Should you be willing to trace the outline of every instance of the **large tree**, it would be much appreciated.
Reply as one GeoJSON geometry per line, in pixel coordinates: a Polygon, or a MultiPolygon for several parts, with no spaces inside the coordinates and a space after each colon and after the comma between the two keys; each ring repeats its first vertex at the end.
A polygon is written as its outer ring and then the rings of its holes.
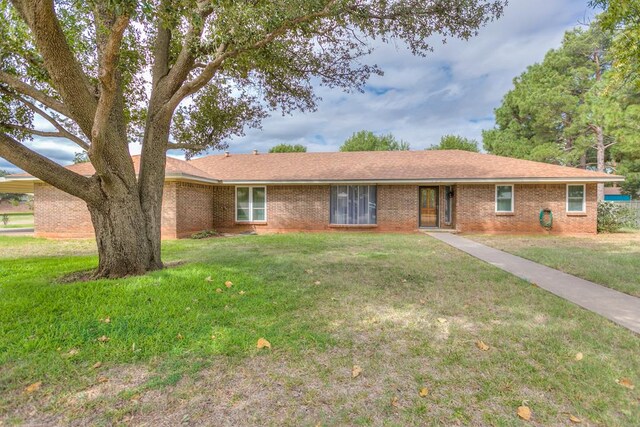
{"type": "Polygon", "coordinates": [[[401,140],[397,140],[392,134],[378,135],[370,131],[362,130],[353,134],[340,146],[339,150],[344,152],[353,151],[386,151],[409,150],[411,146],[406,142],[401,140]]]}
{"type": "MultiPolygon", "coordinates": [[[[634,119],[637,115],[637,104],[632,94],[622,88],[615,90],[607,83],[611,65],[609,50],[612,37],[595,23],[586,29],[579,28],[566,33],[561,47],[548,52],[543,62],[528,67],[527,71],[514,80],[514,88],[504,97],[502,105],[495,111],[497,128],[483,132],[484,148],[489,152],[495,154],[594,169],[604,172],[616,169],[613,146],[619,143],[618,152],[638,143],[637,132],[634,119]]],[[[603,197],[603,186],[599,185],[599,198],[603,197]]]]}
{"type": "Polygon", "coordinates": [[[426,148],[429,150],[459,150],[475,152],[479,152],[478,142],[474,139],[471,139],[456,135],[445,135],[441,137],[439,144],[426,148]]]}
{"type": "Polygon", "coordinates": [[[137,2],[130,0],[53,1],[49,0],[0,0],[0,13],[4,23],[0,28],[0,156],[45,182],[86,201],[95,230],[99,255],[98,276],[116,277],[161,268],[160,241],[161,204],[167,149],[186,149],[187,157],[210,148],[221,148],[228,136],[242,133],[245,126],[257,126],[269,110],[313,110],[317,101],[311,82],[347,89],[360,89],[371,74],[381,74],[377,66],[364,64],[363,57],[370,53],[374,41],[403,41],[414,54],[425,55],[431,48],[430,35],[466,38],[473,36],[479,27],[502,13],[503,0],[288,0],[268,1],[152,0],[137,2]],[[69,139],[87,152],[96,172],[92,177],[80,176],[30,149],[24,142],[34,135],[69,139]],[[140,170],[136,176],[128,148],[133,141],[142,144],[140,170]],[[49,129],[36,128],[35,116],[40,116],[50,124],[49,129]]]}
{"type": "MultiPolygon", "coordinates": [[[[609,32],[612,36],[612,42],[610,52],[612,59],[608,91],[619,91],[622,87],[633,94],[624,100],[631,105],[626,108],[628,117],[633,111],[634,116],[627,118],[627,123],[632,129],[620,137],[635,138],[640,134],[640,116],[638,102],[628,102],[639,96],[638,91],[640,85],[640,2],[636,0],[595,0],[590,4],[601,7],[605,10],[599,16],[598,23],[604,31],[609,32]]],[[[621,144],[613,148],[614,159],[617,164],[617,171],[626,177],[625,183],[622,184],[622,191],[636,198],[640,196],[640,143],[638,144],[621,144]]]]}

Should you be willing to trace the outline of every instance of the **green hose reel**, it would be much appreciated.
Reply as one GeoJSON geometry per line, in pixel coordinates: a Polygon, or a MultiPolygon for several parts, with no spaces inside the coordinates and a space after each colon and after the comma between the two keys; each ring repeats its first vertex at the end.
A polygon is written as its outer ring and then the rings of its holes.
{"type": "Polygon", "coordinates": [[[552,228],[553,220],[553,215],[551,209],[545,208],[540,211],[539,217],[539,221],[542,227],[549,229],[552,228]],[[548,213],[548,219],[545,219],[545,215],[546,217],[548,213]]]}

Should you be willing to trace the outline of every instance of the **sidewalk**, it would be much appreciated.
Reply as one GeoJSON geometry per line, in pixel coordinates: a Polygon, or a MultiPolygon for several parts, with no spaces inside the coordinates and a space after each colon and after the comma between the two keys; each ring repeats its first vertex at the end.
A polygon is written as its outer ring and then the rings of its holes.
{"type": "Polygon", "coordinates": [[[640,299],[542,265],[502,251],[498,250],[451,233],[427,233],[428,235],[449,245],[525,280],[535,284],[539,287],[600,315],[640,335],[640,299]]]}

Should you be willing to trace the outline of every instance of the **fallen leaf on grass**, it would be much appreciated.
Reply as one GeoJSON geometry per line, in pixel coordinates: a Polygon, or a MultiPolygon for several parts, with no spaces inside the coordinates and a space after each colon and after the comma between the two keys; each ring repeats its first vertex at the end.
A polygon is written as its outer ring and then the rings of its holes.
{"type": "Polygon", "coordinates": [[[571,414],[569,414],[569,420],[573,423],[579,424],[583,421],[579,418],[571,414]]]}
{"type": "Polygon", "coordinates": [[[315,286],[316,285],[320,285],[322,283],[319,281],[314,281],[315,286]]]}
{"type": "Polygon", "coordinates": [[[244,295],[245,293],[245,291],[239,291],[239,295],[244,295]]]}
{"type": "Polygon", "coordinates": [[[226,281],[225,284],[226,287],[229,288],[233,286],[233,283],[230,281],[226,281]]]}
{"type": "Polygon", "coordinates": [[[487,344],[480,340],[477,340],[475,344],[477,348],[483,351],[488,351],[490,348],[487,344]]]}
{"type": "Polygon", "coordinates": [[[107,342],[111,339],[104,335],[100,337],[97,340],[100,342],[107,342]]]}
{"type": "Polygon", "coordinates": [[[422,299],[419,300],[420,304],[424,305],[425,303],[426,305],[426,300],[422,299]]]}
{"type": "Polygon", "coordinates": [[[523,405],[523,406],[518,407],[517,412],[518,417],[519,417],[524,420],[529,421],[531,418],[531,411],[529,407],[523,405]]]}
{"type": "Polygon", "coordinates": [[[212,340],[215,340],[216,338],[215,334],[214,336],[213,334],[211,337],[212,340]]]}
{"type": "Polygon", "coordinates": [[[222,293],[223,292],[221,288],[217,288],[216,291],[218,293],[222,293]]]}
{"type": "Polygon", "coordinates": [[[109,381],[109,379],[105,376],[100,376],[102,377],[98,377],[97,381],[99,382],[97,383],[105,383],[109,381]]]}
{"type": "Polygon", "coordinates": [[[633,390],[635,387],[631,380],[627,378],[622,378],[618,380],[615,381],[622,386],[631,390],[633,390]]]}
{"type": "Polygon", "coordinates": [[[92,367],[95,369],[97,369],[101,367],[102,365],[103,364],[99,361],[95,363],[92,367]]]}
{"type": "Polygon", "coordinates": [[[99,319],[100,322],[106,323],[110,323],[111,321],[110,317],[107,317],[103,319],[99,319]]]}
{"type": "Polygon", "coordinates": [[[74,348],[73,348],[69,350],[68,355],[71,356],[77,355],[79,352],[79,350],[74,348]]]}
{"type": "Polygon", "coordinates": [[[447,319],[443,318],[437,318],[437,321],[441,323],[443,323],[447,322],[447,319]]]}
{"type": "Polygon", "coordinates": [[[271,349],[271,345],[270,342],[263,338],[259,338],[257,342],[257,348],[260,349],[267,348],[271,349]]]}
{"type": "Polygon", "coordinates": [[[425,387],[420,389],[419,394],[420,397],[425,397],[427,396],[429,392],[428,388],[425,387]]]}
{"type": "Polygon", "coordinates": [[[361,366],[357,365],[353,365],[352,370],[352,378],[356,378],[357,377],[362,373],[362,369],[361,366]]]}
{"type": "Polygon", "coordinates": [[[181,340],[184,338],[179,332],[176,337],[176,339],[181,340]]]}
{"type": "Polygon", "coordinates": [[[26,387],[24,391],[26,393],[32,393],[40,389],[42,382],[40,381],[38,381],[26,387]]]}
{"type": "Polygon", "coordinates": [[[205,281],[209,282],[213,282],[213,280],[211,276],[209,276],[205,278],[205,281]]]}
{"type": "Polygon", "coordinates": [[[391,400],[391,405],[396,408],[398,408],[400,406],[398,398],[394,396],[391,400]]]}
{"type": "Polygon", "coordinates": [[[579,353],[576,353],[575,358],[576,361],[579,361],[583,359],[583,354],[581,352],[577,352],[579,353]]]}
{"type": "Polygon", "coordinates": [[[313,272],[313,270],[311,269],[307,269],[304,271],[308,274],[312,274],[313,272]]]}

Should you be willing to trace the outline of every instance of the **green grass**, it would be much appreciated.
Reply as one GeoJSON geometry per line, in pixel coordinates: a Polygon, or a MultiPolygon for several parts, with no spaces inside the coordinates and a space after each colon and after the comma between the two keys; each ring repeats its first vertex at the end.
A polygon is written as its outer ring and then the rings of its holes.
{"type": "Polygon", "coordinates": [[[32,228],[34,224],[34,220],[33,213],[29,212],[21,212],[19,213],[10,213],[6,214],[6,215],[10,218],[6,226],[2,221],[4,214],[0,213],[0,229],[17,228],[32,228]]]}
{"type": "Polygon", "coordinates": [[[640,385],[640,338],[631,332],[423,235],[332,234],[252,236],[164,242],[165,262],[187,262],[143,277],[76,283],[59,283],[61,277],[97,265],[92,240],[52,241],[22,237],[0,237],[0,419],[7,425],[24,423],[41,424],[195,423],[204,424],[215,418],[227,424],[321,425],[440,425],[445,424],[520,425],[515,409],[524,402],[533,410],[533,420],[540,425],[567,425],[569,412],[595,425],[640,425],[639,393],[616,384],[621,377],[640,385]],[[270,340],[273,349],[260,351],[254,347],[259,336],[270,340]],[[25,386],[42,380],[41,389],[25,394],[25,386]],[[481,339],[492,348],[485,353],[474,346],[481,339]],[[354,363],[364,370],[358,378],[350,378],[354,363]],[[418,397],[420,387],[429,387],[428,397],[418,397]],[[573,360],[578,351],[585,355],[580,362],[573,360]],[[105,344],[96,340],[103,335],[110,339],[105,344]],[[223,283],[229,279],[234,284],[229,290],[223,283]]]}
{"type": "Polygon", "coordinates": [[[626,233],[604,234],[588,237],[528,236],[468,236],[473,239],[488,245],[543,264],[628,294],[640,297],[640,232],[635,231],[626,233]]]}

